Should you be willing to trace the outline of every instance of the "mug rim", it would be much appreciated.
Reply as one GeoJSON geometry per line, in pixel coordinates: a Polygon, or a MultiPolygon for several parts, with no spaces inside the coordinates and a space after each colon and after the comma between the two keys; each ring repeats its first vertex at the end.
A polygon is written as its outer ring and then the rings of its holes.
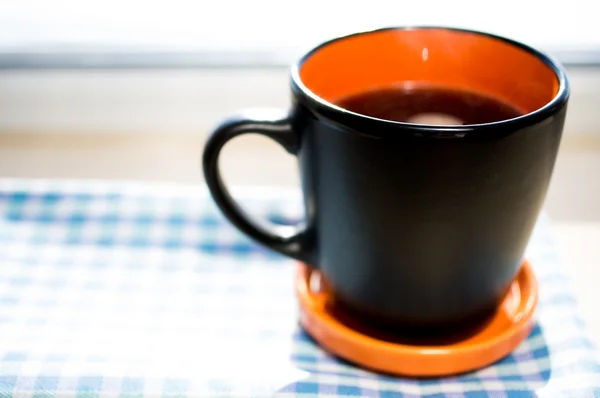
{"type": "MultiPolygon", "coordinates": [[[[366,124],[383,130],[400,128],[421,134],[429,132],[434,134],[453,135],[458,133],[457,137],[461,138],[468,132],[492,129],[513,125],[517,128],[532,125],[556,113],[567,104],[570,93],[570,85],[564,67],[555,59],[547,53],[515,40],[488,32],[463,28],[440,26],[392,26],[357,32],[335,37],[316,45],[306,52],[292,66],[290,72],[292,93],[299,100],[316,113],[334,123],[352,128],[353,123],[366,124]],[[534,56],[551,69],[558,81],[559,87],[553,98],[543,106],[531,112],[509,119],[485,123],[461,125],[441,125],[410,123],[377,118],[348,110],[322,98],[316,94],[305,85],[300,76],[300,70],[305,61],[312,55],[332,43],[354,37],[392,30],[406,31],[415,30],[444,30],[454,32],[463,32],[483,36],[502,41],[527,52],[534,56]]],[[[378,129],[369,129],[369,135],[381,135],[373,132],[378,129]]]]}

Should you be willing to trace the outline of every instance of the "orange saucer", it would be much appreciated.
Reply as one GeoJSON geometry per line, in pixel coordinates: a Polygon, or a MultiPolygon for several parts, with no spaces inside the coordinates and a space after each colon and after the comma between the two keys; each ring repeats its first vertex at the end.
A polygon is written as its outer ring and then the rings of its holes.
{"type": "Polygon", "coordinates": [[[495,362],[512,352],[528,335],[533,325],[532,316],[537,303],[538,295],[537,281],[529,263],[524,261],[521,268],[501,306],[485,325],[460,340],[441,345],[412,345],[408,343],[386,341],[378,339],[362,331],[352,329],[335,317],[331,296],[322,282],[320,272],[299,264],[296,280],[296,289],[300,304],[300,323],[309,334],[324,348],[336,355],[360,366],[376,371],[398,375],[417,377],[433,377],[446,376],[475,370],[495,362]]]}

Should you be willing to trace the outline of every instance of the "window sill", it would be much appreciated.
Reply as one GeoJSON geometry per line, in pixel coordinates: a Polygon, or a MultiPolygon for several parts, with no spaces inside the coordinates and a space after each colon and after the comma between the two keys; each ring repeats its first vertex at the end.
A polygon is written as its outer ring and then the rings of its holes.
{"type": "MultiPolygon", "coordinates": [[[[240,109],[250,107],[289,107],[288,69],[274,68],[183,69],[135,70],[5,70],[0,72],[0,133],[59,133],[74,134],[106,133],[199,134],[206,133],[222,118],[240,109]]],[[[600,100],[600,68],[569,68],[568,73],[573,87],[565,133],[570,134],[600,134],[600,113],[596,110],[600,100]]]]}

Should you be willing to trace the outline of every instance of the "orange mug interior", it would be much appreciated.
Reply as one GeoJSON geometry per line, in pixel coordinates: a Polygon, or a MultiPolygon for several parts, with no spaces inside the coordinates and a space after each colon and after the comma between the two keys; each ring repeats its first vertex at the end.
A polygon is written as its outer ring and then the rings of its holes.
{"type": "Polygon", "coordinates": [[[331,41],[319,47],[307,55],[300,66],[299,73],[302,84],[315,95],[330,103],[345,97],[373,90],[400,85],[422,84],[481,93],[511,104],[525,114],[534,112],[550,102],[558,94],[560,83],[555,71],[534,51],[504,39],[480,33],[442,28],[423,28],[405,29],[400,28],[380,30],[353,35],[331,41]]]}

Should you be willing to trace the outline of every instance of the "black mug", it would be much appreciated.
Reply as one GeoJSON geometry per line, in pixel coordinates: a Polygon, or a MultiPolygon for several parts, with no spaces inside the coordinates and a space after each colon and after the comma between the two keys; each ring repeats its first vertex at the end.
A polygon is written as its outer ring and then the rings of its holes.
{"type": "Polygon", "coordinates": [[[511,40],[486,33],[450,28],[423,27],[419,28],[387,28],[333,39],[309,51],[291,70],[292,108],[280,113],[241,113],[223,122],[211,134],[203,151],[203,169],[206,182],[218,207],[237,228],[261,244],[321,270],[337,299],[368,319],[403,325],[438,327],[474,319],[493,311],[502,299],[520,266],[524,252],[546,195],[561,138],[569,93],[568,81],[562,67],[542,52],[511,40]],[[269,136],[298,158],[307,221],[295,231],[265,227],[246,216],[229,194],[219,174],[218,157],[226,141],[248,132],[269,136]],[[483,124],[444,126],[397,122],[361,115],[336,105],[336,99],[380,87],[389,87],[406,81],[475,90],[503,100],[524,111],[522,116],[483,124]]]}

